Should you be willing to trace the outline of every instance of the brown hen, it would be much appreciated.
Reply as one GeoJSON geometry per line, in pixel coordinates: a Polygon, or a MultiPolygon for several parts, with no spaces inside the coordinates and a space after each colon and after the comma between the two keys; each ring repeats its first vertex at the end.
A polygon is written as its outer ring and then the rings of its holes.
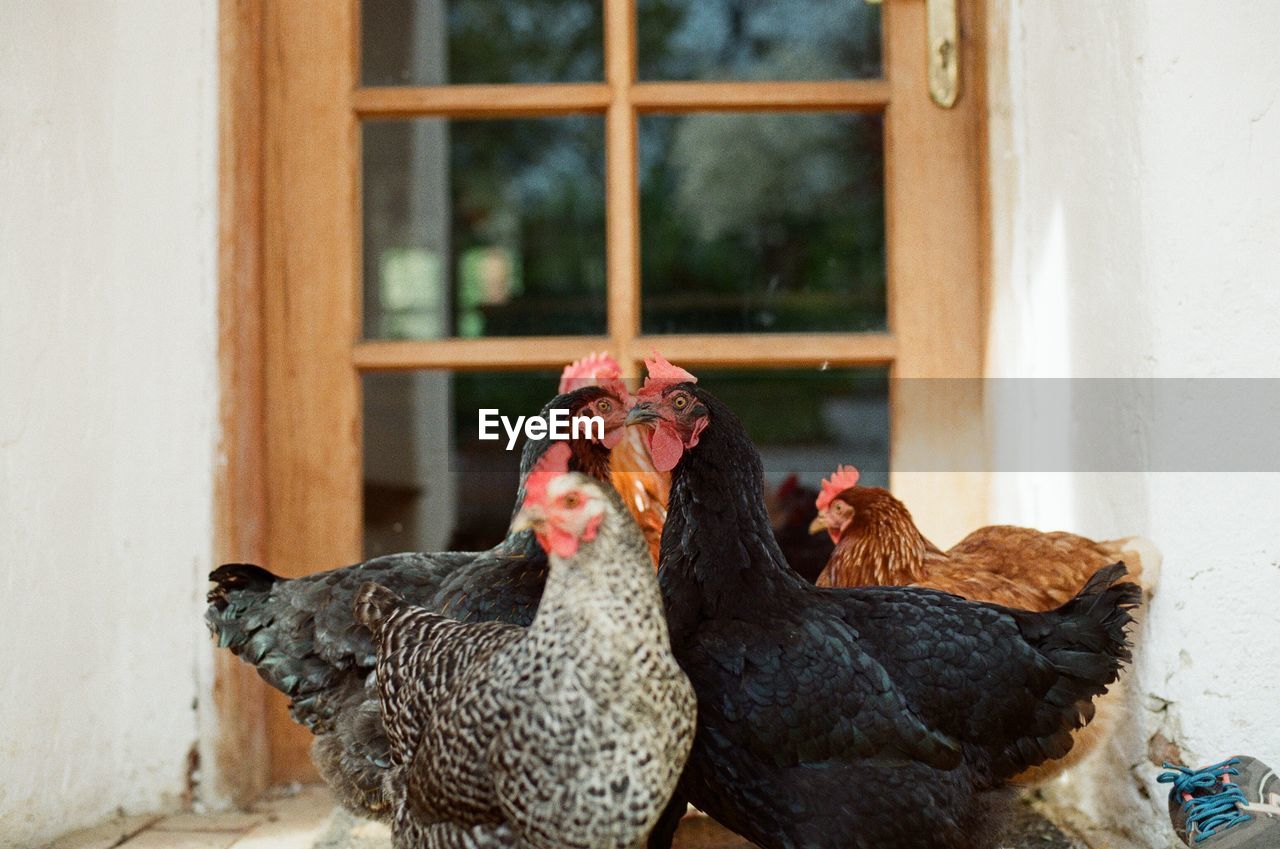
{"type": "MultiPolygon", "coordinates": [[[[816,585],[825,587],[882,586],[918,586],[944,591],[968,599],[1035,611],[1050,611],[1069,601],[1099,569],[1123,560],[1133,581],[1151,592],[1161,557],[1154,545],[1139,536],[1099,542],[1074,534],[1000,525],[979,528],[944,553],[921,533],[906,506],[885,488],[857,486],[858,472],[851,466],[841,466],[824,484],[816,503],[818,514],[809,528],[812,533],[827,532],[836,546],[816,585]]],[[[1018,776],[1021,783],[1037,783],[1061,772],[1098,746],[1108,735],[1117,710],[1115,690],[1097,701],[1095,720],[1074,734],[1075,743],[1067,757],[1045,763],[1018,776]]]]}
{"type": "MultiPolygon", "coordinates": [[[[670,474],[656,471],[649,453],[646,428],[634,426],[625,429],[619,443],[613,446],[610,455],[610,480],[640,527],[656,569],[670,486],[670,474]]],[[[566,366],[562,373],[559,392],[563,393],[584,386],[608,383],[616,389],[620,381],[620,367],[614,358],[605,353],[593,353],[566,366]]]]}

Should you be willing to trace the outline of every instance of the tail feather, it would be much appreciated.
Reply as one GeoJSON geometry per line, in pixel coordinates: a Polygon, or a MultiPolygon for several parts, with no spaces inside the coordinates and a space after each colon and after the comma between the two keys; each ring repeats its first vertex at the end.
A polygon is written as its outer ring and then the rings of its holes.
{"type": "Polygon", "coordinates": [[[373,582],[366,582],[358,590],[353,603],[354,616],[356,621],[368,628],[378,642],[382,640],[383,627],[395,612],[405,606],[405,602],[400,596],[383,586],[373,582]]]}
{"type": "MultiPolygon", "coordinates": [[[[1086,718],[1087,725],[1073,733],[1071,750],[1060,758],[1040,764],[1018,775],[1015,780],[1020,784],[1034,786],[1060,774],[1103,745],[1114,731],[1125,708],[1122,692],[1112,688],[1099,696],[1090,704],[1091,712],[1086,718]]],[[[1161,553],[1151,542],[1140,537],[1132,537],[1100,543],[1115,558],[1123,561],[1129,570],[1129,577],[1141,584],[1143,599],[1150,598],[1157,584],[1161,563],[1161,553]]]]}
{"type": "Polygon", "coordinates": [[[223,565],[209,575],[214,586],[207,594],[206,622],[221,648],[225,648],[255,666],[259,674],[268,684],[295,699],[291,707],[296,720],[313,728],[328,718],[318,711],[299,708],[298,697],[331,685],[337,671],[312,650],[310,629],[298,627],[298,620],[307,618],[303,612],[295,609],[279,597],[281,589],[291,582],[255,565],[238,563],[223,565]]]}
{"type": "MultiPolygon", "coordinates": [[[[390,745],[383,727],[377,694],[368,675],[375,649],[367,632],[353,620],[353,613],[363,623],[382,623],[400,599],[382,586],[362,583],[362,575],[378,574],[390,583],[399,580],[409,592],[431,588],[431,572],[419,572],[419,561],[386,560],[296,579],[284,579],[252,564],[228,564],[212,572],[206,620],[220,644],[254,666],[265,682],[289,696],[291,717],[317,735],[312,757],[324,778],[342,803],[366,816],[385,819],[391,811],[385,775],[390,766],[390,745]],[[355,589],[362,589],[356,605],[355,589]]],[[[371,629],[376,639],[385,627],[371,629]]]]}
{"type": "Polygon", "coordinates": [[[256,565],[244,563],[229,563],[221,566],[209,575],[209,580],[216,585],[207,593],[207,601],[222,610],[230,601],[230,594],[234,591],[239,591],[252,593],[269,591],[272,586],[283,579],[256,565]]]}
{"type": "Polygon", "coordinates": [[[1042,613],[1022,612],[1015,614],[1024,636],[1051,666],[1056,677],[1031,717],[1028,732],[1008,747],[997,769],[1007,778],[1038,763],[1067,755],[1073,744],[1072,732],[1088,723],[1094,715],[1094,699],[1108,690],[1132,655],[1126,629],[1133,620],[1130,612],[1141,603],[1141,587],[1129,581],[1122,581],[1127,571],[1123,563],[1115,563],[1096,572],[1076,596],[1055,610],[1042,613]]]}
{"type": "Polygon", "coordinates": [[[1098,543],[1108,556],[1121,561],[1128,567],[1131,579],[1143,587],[1145,598],[1150,598],[1156,590],[1162,566],[1162,554],[1154,543],[1140,535],[1098,543]]]}
{"type": "Polygon", "coordinates": [[[267,602],[273,589],[285,580],[256,565],[239,563],[221,565],[208,576],[214,587],[206,594],[209,605],[206,614],[206,623],[217,639],[219,648],[228,648],[256,664],[269,649],[260,636],[263,628],[272,618],[267,602]]]}

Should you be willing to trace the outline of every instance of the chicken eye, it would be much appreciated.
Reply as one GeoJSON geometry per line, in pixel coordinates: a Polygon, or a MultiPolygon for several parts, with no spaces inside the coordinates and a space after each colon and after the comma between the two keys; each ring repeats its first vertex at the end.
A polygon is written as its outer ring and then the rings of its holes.
{"type": "Polygon", "coordinates": [[[597,410],[601,413],[607,413],[611,411],[612,405],[610,401],[606,399],[601,399],[597,404],[597,410]]]}
{"type": "Polygon", "coordinates": [[[565,495],[562,499],[562,505],[568,509],[575,509],[580,505],[581,499],[577,493],[572,493],[565,495]]]}
{"type": "Polygon", "coordinates": [[[672,402],[672,406],[677,410],[683,410],[688,406],[689,400],[687,396],[680,394],[675,397],[672,402]]]}

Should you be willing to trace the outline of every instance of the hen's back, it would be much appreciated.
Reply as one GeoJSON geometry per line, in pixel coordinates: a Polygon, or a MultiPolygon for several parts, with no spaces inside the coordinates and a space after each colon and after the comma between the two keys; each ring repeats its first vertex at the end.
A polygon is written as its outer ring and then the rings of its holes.
{"type": "Polygon", "coordinates": [[[1126,631],[1141,594],[1137,586],[1124,580],[1124,566],[1115,564],[1097,572],[1068,604],[1043,613],[970,603],[942,594],[887,588],[844,590],[849,618],[861,631],[860,646],[883,664],[894,685],[927,724],[966,746],[970,759],[989,780],[999,782],[1048,759],[1061,757],[1072,747],[1071,733],[1092,717],[1093,701],[1113,683],[1130,655],[1126,631]]]}
{"type": "Polygon", "coordinates": [[[801,593],[779,592],[760,605],[753,621],[735,617],[703,620],[677,652],[699,694],[699,740],[681,785],[694,804],[767,849],[808,845],[968,847],[981,844],[982,795],[1027,766],[1062,754],[1071,743],[1070,732],[1089,714],[1090,700],[1107,687],[1128,655],[1124,632],[1138,588],[1118,582],[1122,568],[1105,569],[1079,597],[1062,610],[1038,614],[967,602],[946,594],[906,588],[808,589],[801,593]]]}
{"type": "Polygon", "coordinates": [[[498,551],[393,555],[296,579],[282,579],[258,567],[245,564],[228,564],[213,572],[206,620],[221,645],[254,665],[267,683],[289,696],[294,718],[315,731],[327,730],[335,706],[325,699],[344,678],[365,676],[375,665],[376,651],[368,630],[355,620],[351,610],[358,590],[366,581],[385,586],[407,602],[464,620],[500,619],[522,625],[531,620],[545,583],[546,559],[506,555],[498,551]]]}
{"type": "MultiPolygon", "coordinates": [[[[1019,585],[1036,601],[1026,609],[1047,610],[1067,602],[1101,569],[1118,561],[1124,561],[1131,580],[1144,585],[1144,560],[1151,559],[1137,544],[1128,545],[1133,539],[1098,542],[1070,532],[1045,532],[1023,527],[998,525],[980,528],[967,536],[945,553],[946,564],[929,564],[930,575],[936,569],[950,569],[958,573],[986,572],[995,574],[1019,585]]],[[[1011,601],[1003,602],[1014,606],[1024,606],[1011,601]]]]}
{"type": "Polygon", "coordinates": [[[391,780],[404,796],[396,817],[400,831],[415,823],[446,821],[463,828],[497,822],[502,815],[494,803],[489,758],[494,730],[500,726],[499,716],[507,709],[501,672],[511,664],[502,662],[526,632],[523,628],[498,622],[463,623],[410,604],[384,587],[367,583],[356,597],[355,618],[370,630],[379,646],[377,678],[393,769],[391,780]]]}

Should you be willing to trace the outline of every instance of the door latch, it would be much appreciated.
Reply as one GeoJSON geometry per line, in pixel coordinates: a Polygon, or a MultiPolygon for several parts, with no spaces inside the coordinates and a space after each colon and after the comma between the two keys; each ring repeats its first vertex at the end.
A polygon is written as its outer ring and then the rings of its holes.
{"type": "Polygon", "coordinates": [[[930,96],[937,105],[943,108],[951,108],[956,102],[959,91],[959,39],[956,0],[926,0],[928,56],[928,80],[930,96]]]}
{"type": "MultiPolygon", "coordinates": [[[[956,4],[959,0],[926,0],[928,82],[931,99],[941,108],[954,107],[959,91],[959,36],[956,4]]],[[[869,5],[881,5],[883,0],[863,0],[869,5]]]]}

